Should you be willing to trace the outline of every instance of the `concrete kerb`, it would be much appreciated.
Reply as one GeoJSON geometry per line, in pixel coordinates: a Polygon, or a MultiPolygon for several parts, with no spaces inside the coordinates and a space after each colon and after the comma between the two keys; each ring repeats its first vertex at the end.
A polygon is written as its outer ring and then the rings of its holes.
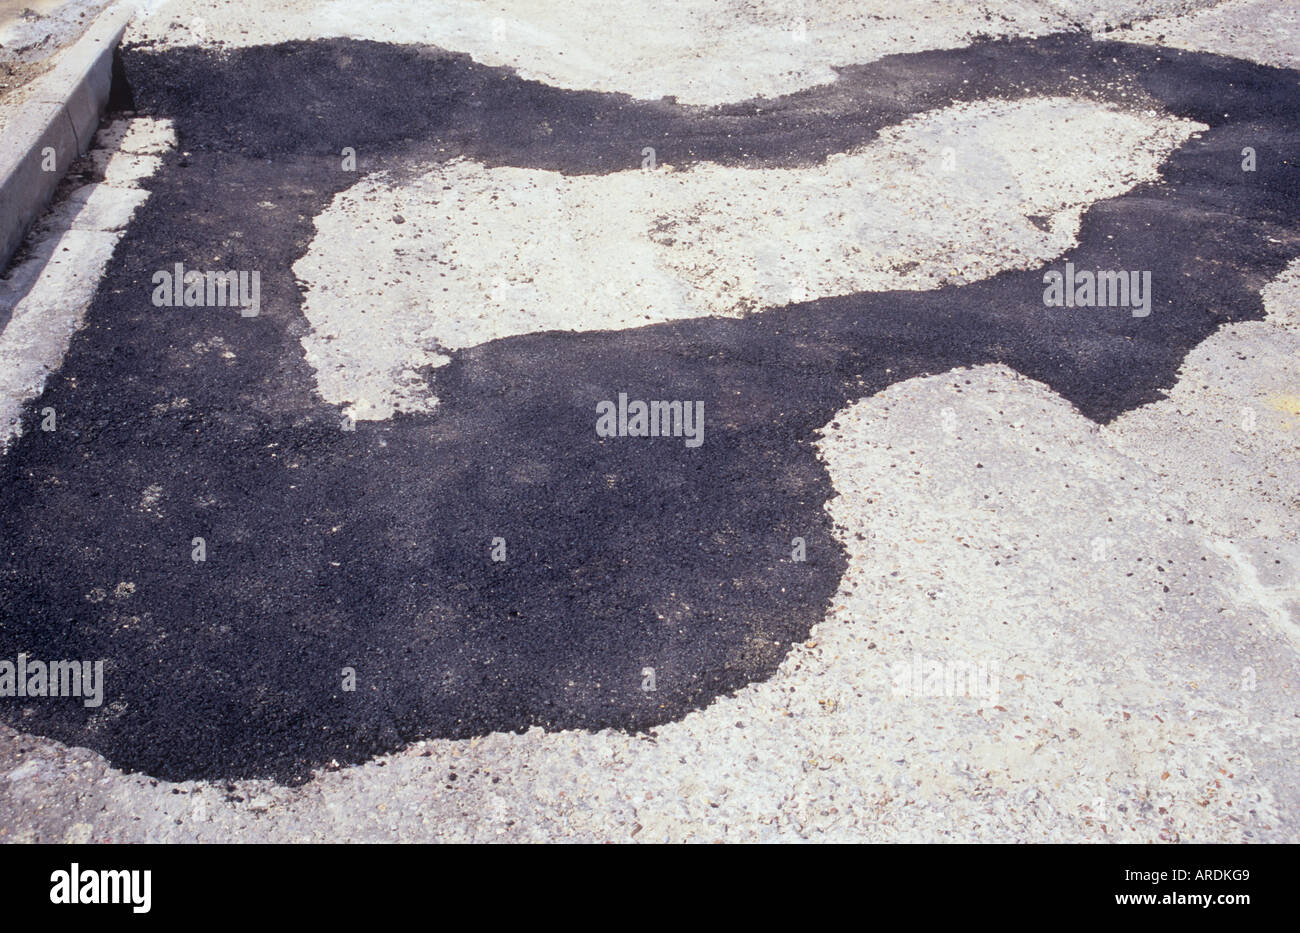
{"type": "Polygon", "coordinates": [[[130,10],[120,3],[105,10],[79,40],[63,52],[55,68],[38,79],[33,92],[9,126],[0,135],[0,271],[6,266],[28,231],[47,206],[57,185],[74,160],[88,149],[110,96],[113,54],[130,18],[130,10]]]}

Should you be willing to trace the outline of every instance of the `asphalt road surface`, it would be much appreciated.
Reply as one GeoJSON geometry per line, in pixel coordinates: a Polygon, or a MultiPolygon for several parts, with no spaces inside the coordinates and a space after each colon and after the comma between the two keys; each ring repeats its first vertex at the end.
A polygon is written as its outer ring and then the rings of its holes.
{"type": "Polygon", "coordinates": [[[650,730],[770,675],[825,615],[847,564],[825,505],[835,492],[813,444],[845,405],[910,378],[996,362],[1042,383],[1099,424],[1164,396],[1189,352],[1222,325],[1264,318],[1260,289],[1300,253],[1300,141],[1296,72],[1203,53],[1070,37],[981,41],[967,48],[905,54],[842,70],[838,82],[762,102],[709,108],[548,86],[446,51],[340,38],[226,50],[128,47],[123,61],[138,114],[174,120],[179,146],[164,157],[63,362],[30,409],[60,412],[58,431],[26,430],[0,461],[0,657],[106,658],[105,705],[0,703],[11,725],[101,753],[116,767],[169,780],[265,777],[298,784],[327,762],[358,763],[424,738],[461,738],[529,728],[650,730]],[[1054,267],[1154,271],[1152,314],[1044,307],[1042,267],[924,291],[864,292],[636,328],[525,334],[449,351],[450,364],[424,374],[437,389],[437,409],[351,424],[319,396],[300,339],[309,328],[292,268],[311,243],[314,220],[358,175],[340,169],[340,151],[355,146],[359,170],[406,177],[447,158],[586,176],[640,170],[643,144],[672,166],[808,167],[873,140],[882,129],[953,102],[1055,95],[1156,109],[1209,127],[1168,156],[1159,184],[1144,183],[1086,209],[1077,240],[1054,267]],[[702,400],[706,441],[694,449],[677,438],[600,438],[594,429],[596,404],[624,392],[632,399],[702,400]],[[260,270],[261,312],[153,306],[153,275],[180,262],[190,269],[260,270]],[[1257,151],[1257,171],[1242,173],[1244,146],[1257,151]],[[793,538],[805,538],[807,560],[791,560],[793,538]],[[494,538],[504,538],[506,560],[492,560],[494,538]],[[194,538],[204,538],[205,561],[193,560],[194,538]]]}

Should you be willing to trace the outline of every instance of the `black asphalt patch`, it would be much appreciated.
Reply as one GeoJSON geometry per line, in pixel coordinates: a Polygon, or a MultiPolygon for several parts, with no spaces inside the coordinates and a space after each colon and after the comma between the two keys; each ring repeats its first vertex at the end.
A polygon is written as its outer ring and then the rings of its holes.
{"type": "Polygon", "coordinates": [[[789,648],[823,618],[847,563],[822,506],[835,492],[812,444],[836,411],[903,378],[998,361],[1046,383],[1098,422],[1161,397],[1188,351],[1224,323],[1262,318],[1259,290],[1300,252],[1300,187],[1294,161],[1300,139],[1299,73],[1208,55],[1059,36],[894,57],[841,71],[839,82],[776,100],[710,109],[551,88],[438,50],[339,40],[222,51],[126,49],[121,62],[140,112],[176,120],[179,139],[121,243],[63,366],[28,410],[25,435],[0,462],[0,659],[106,659],[105,703],[90,709],[76,699],[0,700],[0,713],[15,727],[97,750],[119,767],[169,779],[265,776],[297,783],[328,762],[355,763],[426,737],[465,737],[526,727],[648,730],[774,672],[789,648]],[[1045,309],[1041,268],[931,292],[868,293],[772,309],[743,319],[701,319],[612,332],[531,334],[473,347],[430,375],[441,404],[436,413],[340,429],[340,411],[320,401],[298,339],[308,327],[291,269],[313,237],[312,219],[361,174],[340,171],[340,150],[355,147],[361,171],[417,172],[446,157],[583,174],[639,169],[642,147],[655,146],[660,162],[803,166],[871,140],[880,128],[953,101],[1060,93],[1167,111],[1212,127],[1172,155],[1160,185],[1143,185],[1086,212],[1079,246],[1052,267],[1152,270],[1155,297],[1150,318],[1132,318],[1127,309],[1045,309]],[[706,441],[602,439],[594,434],[595,404],[625,391],[631,398],[704,400],[706,441]],[[153,307],[151,275],[179,261],[188,268],[261,270],[262,313],[253,319],[228,309],[153,307]],[[44,407],[58,411],[58,431],[36,429],[44,407]],[[1258,172],[1240,170],[1244,146],[1258,151],[1258,172]],[[792,538],[807,539],[807,562],[791,561],[792,538]],[[495,537],[506,539],[507,561],[490,560],[495,537]],[[207,561],[191,560],[193,538],[205,538],[207,561]],[[654,667],[656,691],[643,691],[644,667],[654,667]],[[343,690],[344,668],[356,669],[356,690],[343,690]]]}

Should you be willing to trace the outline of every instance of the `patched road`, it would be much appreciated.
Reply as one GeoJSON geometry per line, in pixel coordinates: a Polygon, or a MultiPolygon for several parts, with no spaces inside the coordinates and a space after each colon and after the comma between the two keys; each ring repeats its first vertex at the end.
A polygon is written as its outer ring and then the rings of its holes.
{"type": "MultiPolygon", "coordinates": [[[[1300,254],[1300,111],[1296,72],[1194,52],[1049,36],[897,56],[841,70],[836,83],[757,103],[706,108],[547,86],[442,50],[335,39],[226,50],[127,48],[123,60],[139,114],[174,121],[178,143],[153,177],[61,366],[30,406],[27,427],[0,461],[0,657],[105,658],[104,705],[4,702],[0,711],[13,726],[100,752],[115,766],[170,780],[266,777],[297,784],[327,762],[358,763],[424,738],[461,738],[530,728],[649,730],[767,677],[827,614],[848,562],[825,505],[836,493],[814,443],[845,406],[911,378],[997,363],[1043,384],[1098,424],[1163,397],[1189,352],[1224,324],[1264,319],[1260,290],[1300,254]],[[366,172],[409,180],[450,159],[584,177],[641,171],[645,145],[677,172],[705,165],[810,170],[915,115],[965,102],[1059,96],[1204,124],[1169,154],[1153,180],[1086,207],[1075,244],[1049,262],[922,290],[860,291],[656,324],[518,334],[463,348],[431,344],[447,364],[415,371],[438,404],[369,421],[323,399],[303,344],[313,331],[294,269],[313,243],[314,220],[366,172]],[[704,403],[704,442],[597,435],[597,403],[627,397],[704,403]],[[1045,268],[1151,271],[1151,309],[1044,307],[1045,268]],[[260,311],[153,305],[154,275],[179,263],[190,269],[259,271],[260,311]],[[57,431],[36,429],[43,409],[59,413],[57,431]],[[1256,171],[1241,171],[1245,146],[1257,152],[1256,171]],[[792,560],[792,539],[804,539],[807,560],[792,560]],[[341,167],[346,148],[356,149],[357,172],[341,167]]],[[[360,238],[350,278],[373,276],[360,238]]],[[[590,242],[589,262],[618,263],[590,242]]],[[[452,322],[473,307],[441,308],[452,322]]]]}

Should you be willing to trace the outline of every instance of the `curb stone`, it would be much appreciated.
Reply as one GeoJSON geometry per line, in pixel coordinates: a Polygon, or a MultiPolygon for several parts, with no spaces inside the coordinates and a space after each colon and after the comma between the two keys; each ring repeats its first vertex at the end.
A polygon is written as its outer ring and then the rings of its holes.
{"type": "Polygon", "coordinates": [[[73,161],[88,149],[108,102],[112,80],[113,54],[130,18],[130,12],[124,5],[115,5],[104,11],[79,40],[63,52],[54,69],[38,78],[32,94],[0,136],[0,270],[5,267],[35,220],[44,212],[59,182],[73,161]],[[54,150],[54,170],[46,170],[43,164],[46,149],[54,150]]]}

